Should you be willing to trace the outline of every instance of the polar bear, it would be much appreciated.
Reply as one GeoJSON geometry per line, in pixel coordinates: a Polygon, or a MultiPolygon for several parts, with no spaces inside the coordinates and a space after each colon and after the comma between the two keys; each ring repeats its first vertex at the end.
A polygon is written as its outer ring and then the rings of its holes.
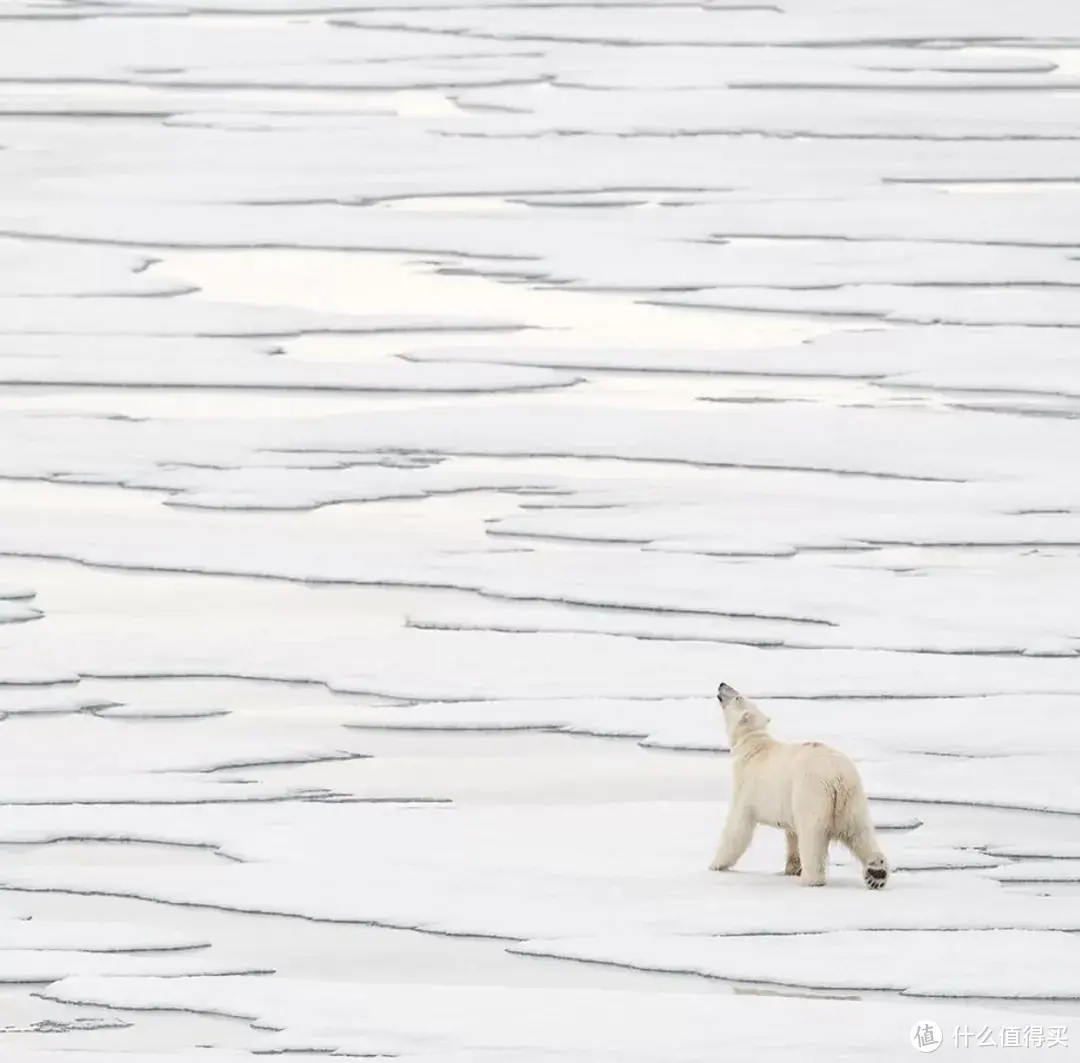
{"type": "Polygon", "coordinates": [[[732,755],[734,788],[728,818],[710,870],[730,869],[747,850],[756,825],[764,824],[785,830],[787,845],[785,875],[799,875],[803,886],[824,885],[829,844],[835,840],[846,846],[862,864],[865,883],[872,891],[885,887],[889,866],[877,843],[863,786],[855,765],[843,754],[818,742],[790,744],[777,741],[767,731],[769,719],[755,704],[724,682],[718,692],[732,755]]]}

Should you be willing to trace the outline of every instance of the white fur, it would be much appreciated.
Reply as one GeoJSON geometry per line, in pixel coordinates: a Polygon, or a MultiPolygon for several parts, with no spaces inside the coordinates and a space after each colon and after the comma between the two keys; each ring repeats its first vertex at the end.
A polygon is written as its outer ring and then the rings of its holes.
{"type": "Polygon", "coordinates": [[[719,871],[732,867],[748,848],[756,825],[764,824],[785,830],[787,843],[786,875],[800,875],[802,886],[824,885],[829,844],[835,840],[846,846],[863,866],[866,885],[873,890],[885,886],[889,866],[877,843],[864,790],[856,766],[843,754],[818,742],[788,744],[777,741],[766,731],[770,719],[753,703],[726,684],[720,684],[719,695],[732,754],[734,786],[728,818],[711,869],[719,871]]]}

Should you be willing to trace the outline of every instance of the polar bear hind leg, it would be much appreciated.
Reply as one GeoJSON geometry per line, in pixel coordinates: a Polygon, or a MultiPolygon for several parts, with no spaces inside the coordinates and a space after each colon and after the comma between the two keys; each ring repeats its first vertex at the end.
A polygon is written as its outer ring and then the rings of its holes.
{"type": "Polygon", "coordinates": [[[863,876],[868,889],[879,890],[885,886],[889,875],[888,863],[878,844],[865,795],[860,786],[843,796],[847,799],[839,802],[837,822],[834,831],[837,840],[847,847],[863,867],[863,876]]]}
{"type": "Polygon", "coordinates": [[[792,810],[798,849],[798,861],[801,866],[800,883],[805,886],[824,886],[825,880],[833,805],[833,796],[820,780],[811,776],[805,776],[796,780],[793,790],[792,810]]]}
{"type": "Polygon", "coordinates": [[[875,890],[883,888],[886,884],[889,872],[886,859],[878,847],[873,829],[868,823],[850,826],[848,833],[839,839],[863,865],[863,877],[868,888],[875,890]]]}
{"type": "Polygon", "coordinates": [[[801,873],[801,862],[799,853],[798,840],[796,833],[792,830],[786,830],[786,858],[784,871],[784,875],[791,876],[799,876],[801,873]]]}

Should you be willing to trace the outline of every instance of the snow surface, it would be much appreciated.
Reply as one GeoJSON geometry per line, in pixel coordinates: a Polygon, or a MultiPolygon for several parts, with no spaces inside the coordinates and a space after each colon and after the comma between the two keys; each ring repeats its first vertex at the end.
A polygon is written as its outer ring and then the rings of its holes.
{"type": "Polygon", "coordinates": [[[1080,9],[1069,0],[977,5],[963,0],[595,1],[508,4],[499,0],[0,0],[0,900],[1,1058],[227,1063],[274,1053],[398,1056],[418,1063],[910,1059],[914,1023],[953,1028],[1058,1027],[1080,1012],[1080,726],[1078,369],[1080,9]],[[734,872],[706,870],[730,799],[731,759],[712,693],[721,678],[759,698],[783,738],[833,742],[858,763],[893,871],[888,890],[870,893],[849,854],[833,852],[828,887],[809,891],[783,875],[783,835],[763,828],[734,872]]]}
{"type": "MultiPolygon", "coordinates": [[[[836,1058],[833,1038],[841,1028],[852,1059],[910,1059],[907,1030],[925,1014],[910,1006],[826,1000],[783,1000],[751,996],[718,998],[687,994],[612,993],[581,991],[384,985],[359,989],[334,983],[290,982],[239,984],[233,979],[181,980],[71,978],[52,987],[46,993],[63,1001],[104,1003],[134,1009],[176,1007],[238,1015],[264,1023],[272,1020],[285,1028],[270,1044],[274,1050],[340,1051],[344,1054],[402,1056],[427,1063],[484,1058],[493,1055],[519,1063],[549,1059],[639,1060],[665,1058],[674,1050],[683,1059],[705,1062],[737,1044],[765,1060],[836,1058]],[[905,1034],[883,1045],[882,1028],[898,1024],[905,1034]],[[677,1031],[677,1049],[672,1047],[673,1031],[677,1031]]],[[[1000,1024],[1000,1012],[939,1006],[937,1014],[957,1024],[1000,1024]]],[[[1025,1013],[1012,1013],[1009,1024],[1035,1025],[1025,1013]]],[[[1036,1059],[1035,1050],[1019,1050],[1006,1057],[1036,1059]]]]}

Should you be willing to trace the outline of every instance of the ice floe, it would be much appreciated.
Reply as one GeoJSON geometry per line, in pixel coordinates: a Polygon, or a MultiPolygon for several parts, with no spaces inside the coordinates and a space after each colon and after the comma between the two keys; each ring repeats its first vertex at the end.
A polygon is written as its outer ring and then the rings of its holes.
{"type": "Polygon", "coordinates": [[[916,996],[1056,998],[1080,996],[1080,986],[1075,979],[1077,943],[1073,934],[1020,931],[961,931],[953,939],[948,973],[930,973],[925,966],[926,954],[941,947],[940,936],[915,932],[882,931],[874,934],[814,934],[794,938],[762,936],[737,938],[667,938],[611,941],[531,943],[519,950],[531,955],[551,955],[659,970],[693,972],[743,981],[806,986],[810,988],[837,990],[858,988],[896,991],[916,996]],[[1003,967],[997,962],[1006,954],[1010,962],[1003,967]]]}
{"type": "Polygon", "coordinates": [[[1077,125],[1080,19],[1069,0],[975,6],[960,0],[503,4],[494,0],[122,0],[54,5],[0,0],[0,656],[0,974],[11,1009],[2,1051],[58,1062],[225,1063],[267,1052],[402,1055],[420,1063],[907,1059],[920,1024],[1032,1032],[1008,1058],[1034,1058],[1078,1000],[1077,786],[1077,484],[1077,125]],[[731,763],[711,692],[722,678],[760,698],[785,738],[835,743],[858,762],[894,873],[883,894],[867,892],[852,858],[836,851],[824,891],[783,877],[783,834],[763,828],[734,872],[706,870],[730,798],[731,763]],[[341,962],[327,935],[339,934],[364,962],[341,962]]]}
{"type": "MultiPolygon", "coordinates": [[[[736,996],[724,998],[686,994],[386,985],[359,988],[332,983],[275,980],[253,984],[231,979],[197,979],[71,978],[46,990],[51,999],[132,1009],[173,1008],[235,1015],[283,1029],[275,1041],[279,1050],[316,1051],[366,1055],[406,1054],[424,1063],[459,1063],[494,1053],[515,1063],[535,1063],[553,1056],[578,1063],[588,1060],[677,1055],[677,1059],[703,1063],[737,1044],[765,1061],[782,1061],[794,1054],[811,1061],[835,1059],[838,1050],[866,1060],[900,1060],[911,1055],[910,1030],[926,1017],[926,1005],[736,996]],[[677,1048],[671,1047],[674,1030],[679,1031],[677,1048]]],[[[939,1005],[935,1013],[945,1028],[990,1029],[998,1039],[1003,1021],[1000,1010],[939,1005]]],[[[1055,1023],[1030,1012],[1011,1012],[1005,1025],[1048,1027],[1055,1023]]],[[[1040,1048],[1012,1050],[1012,1058],[1036,1059],[1040,1048]]]]}

